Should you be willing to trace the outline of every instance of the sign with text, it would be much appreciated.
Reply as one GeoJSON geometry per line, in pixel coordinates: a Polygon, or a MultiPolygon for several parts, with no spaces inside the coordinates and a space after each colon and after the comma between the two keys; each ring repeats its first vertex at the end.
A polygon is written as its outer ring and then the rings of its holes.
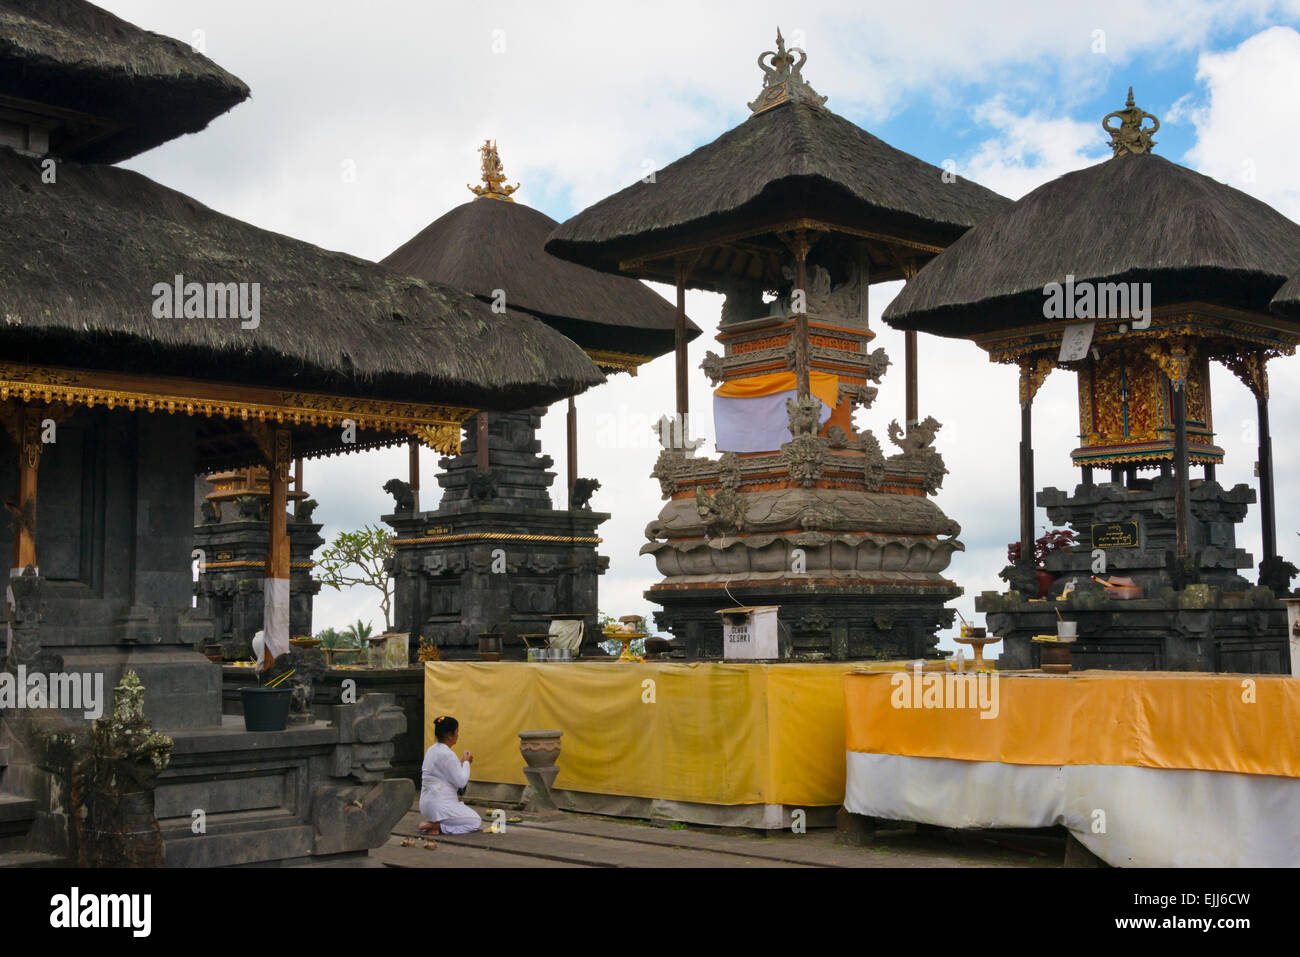
{"type": "Polygon", "coordinates": [[[1117,548],[1136,547],[1140,546],[1138,527],[1137,522],[1121,522],[1117,523],[1093,524],[1090,528],[1093,548],[1117,548]]]}

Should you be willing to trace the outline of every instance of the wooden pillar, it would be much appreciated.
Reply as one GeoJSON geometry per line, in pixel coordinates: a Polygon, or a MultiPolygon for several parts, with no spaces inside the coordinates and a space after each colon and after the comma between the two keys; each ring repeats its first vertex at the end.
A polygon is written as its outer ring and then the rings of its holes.
{"type": "Polygon", "coordinates": [[[42,450],[40,416],[25,405],[18,405],[11,434],[18,447],[18,492],[13,525],[14,531],[11,574],[19,575],[29,565],[39,571],[36,553],[36,518],[38,470],[42,450]]]}
{"type": "Polygon", "coordinates": [[[411,490],[413,502],[413,511],[418,512],[420,508],[419,500],[420,482],[419,457],[419,441],[414,435],[408,438],[408,483],[411,490]]]}
{"type": "Polygon", "coordinates": [[[685,287],[687,272],[684,262],[679,258],[676,263],[675,275],[676,293],[676,314],[674,330],[675,339],[676,399],[676,410],[679,416],[679,425],[685,439],[685,417],[689,411],[687,360],[687,340],[685,298],[685,287]]]}
{"type": "Polygon", "coordinates": [[[1204,464],[1204,479],[1207,481],[1214,481],[1216,478],[1216,468],[1214,464],[1208,462],[1204,464]]]}
{"type": "Polygon", "coordinates": [[[568,491],[567,504],[570,511],[574,507],[573,503],[574,489],[577,478],[577,428],[576,405],[574,397],[569,397],[566,420],[567,456],[567,487],[568,491]]]}
{"type": "MultiPolygon", "coordinates": [[[[293,475],[293,489],[295,493],[301,493],[303,489],[303,459],[300,457],[294,460],[293,475]]],[[[302,498],[296,497],[293,505],[295,520],[297,519],[298,511],[298,505],[302,498]]]]}
{"type": "Polygon", "coordinates": [[[1082,466],[1082,484],[1085,486],[1093,486],[1093,469],[1091,465],[1082,466]]]}
{"type": "Polygon", "coordinates": [[[800,230],[796,233],[793,249],[796,261],[796,284],[795,289],[802,293],[803,305],[795,314],[795,366],[797,390],[798,397],[802,399],[810,395],[809,329],[807,315],[807,287],[806,260],[809,247],[806,231],[800,230]]]}
{"type": "Polygon", "coordinates": [[[1124,472],[1123,468],[1119,466],[1111,466],[1111,483],[1122,484],[1124,472]]]}
{"type": "Polygon", "coordinates": [[[291,456],[291,433],[287,428],[272,428],[271,441],[269,524],[270,538],[264,585],[264,613],[263,620],[264,642],[264,667],[270,667],[274,659],[289,652],[289,599],[290,551],[287,527],[287,511],[291,456]]]}
{"type": "Polygon", "coordinates": [[[1273,470],[1266,378],[1262,388],[1256,393],[1259,441],[1258,455],[1263,555],[1263,561],[1269,562],[1277,556],[1273,470]]]}
{"type": "Polygon", "coordinates": [[[1186,399],[1184,382],[1174,380],[1172,412],[1174,418],[1175,436],[1174,462],[1175,472],[1175,507],[1177,556],[1185,559],[1189,554],[1190,498],[1190,483],[1186,420],[1186,399]]]}
{"type": "Polygon", "coordinates": [[[487,471],[489,467],[489,429],[488,412],[478,412],[476,418],[476,465],[479,471],[487,471]]]}
{"type": "Polygon", "coordinates": [[[1020,524],[1021,564],[1032,565],[1034,553],[1034,470],[1032,442],[1032,396],[1022,403],[1021,418],[1020,467],[1020,524]]]}
{"type": "Polygon", "coordinates": [[[917,337],[917,332],[913,330],[906,330],[905,335],[905,413],[907,429],[911,429],[919,420],[917,353],[918,346],[917,337]]]}

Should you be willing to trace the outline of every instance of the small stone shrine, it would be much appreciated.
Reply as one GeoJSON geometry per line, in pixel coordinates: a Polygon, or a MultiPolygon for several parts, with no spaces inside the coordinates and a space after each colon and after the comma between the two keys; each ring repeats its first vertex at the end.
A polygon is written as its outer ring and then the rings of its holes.
{"type": "MultiPolygon", "coordinates": [[[[601,483],[578,475],[577,412],[570,397],[567,416],[567,509],[553,509],[549,489],[556,476],[536,437],[545,406],[504,413],[481,413],[467,424],[460,455],[441,460],[443,497],[436,511],[420,511],[418,459],[412,456],[409,481],[393,480],[385,486],[395,497],[395,513],[383,519],[396,529],[394,619],[396,631],[409,632],[413,659],[420,637],[434,638],[443,658],[473,656],[480,633],[501,635],[505,657],[523,657],[527,648],[520,635],[545,635],[555,617],[582,618],[589,635],[597,625],[597,580],[609,559],[597,554],[597,528],[610,514],[592,511],[591,500],[601,483]]],[[[475,198],[445,213],[381,262],[389,268],[468,291],[498,312],[519,311],[536,317],[578,344],[603,372],[636,374],[638,368],[700,332],[698,328],[649,288],[633,280],[607,275],[548,255],[543,246],[557,222],[516,200],[494,141],[479,146],[482,185],[468,187],[475,198]]]]}
{"type": "MultiPolygon", "coordinates": [[[[249,658],[251,639],[264,626],[264,567],[270,541],[270,480],[266,468],[256,467],[214,473],[197,481],[201,524],[196,525],[194,546],[199,552],[199,574],[194,586],[198,613],[215,621],[214,643],[219,644],[225,661],[249,658]]],[[[323,525],[311,522],[316,502],[299,489],[286,494],[293,507],[286,517],[290,553],[289,606],[289,632],[292,637],[312,635],[312,603],[321,586],[312,576],[312,554],[324,542],[319,533],[323,525]]]]}
{"type": "Polygon", "coordinates": [[[539,455],[540,444],[535,435],[545,407],[511,413],[493,413],[488,420],[486,469],[479,468],[478,455],[484,437],[476,427],[467,429],[460,455],[440,460],[443,471],[436,478],[444,493],[437,510],[415,511],[407,483],[389,482],[397,508],[382,519],[395,530],[393,568],[395,580],[394,620],[397,631],[410,631],[413,649],[421,636],[434,639],[444,659],[476,657],[480,633],[501,634],[506,657],[523,657],[526,643],[518,636],[546,634],[553,614],[568,611],[595,627],[598,577],[608,567],[608,558],[597,554],[597,528],[610,515],[590,510],[588,488],[580,488],[569,509],[554,509],[548,490],[555,477],[550,456],[539,455]]]}

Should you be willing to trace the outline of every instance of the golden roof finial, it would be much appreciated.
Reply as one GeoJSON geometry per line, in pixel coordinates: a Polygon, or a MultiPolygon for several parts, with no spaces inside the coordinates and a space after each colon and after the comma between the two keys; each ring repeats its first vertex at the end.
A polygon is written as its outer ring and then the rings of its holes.
{"type": "Polygon", "coordinates": [[[1158,118],[1136,107],[1132,88],[1130,85],[1125,109],[1109,113],[1103,118],[1102,125],[1111,138],[1111,144],[1115,157],[1125,153],[1137,155],[1149,153],[1156,142],[1151,136],[1161,127],[1158,118]],[[1119,117],[1120,125],[1116,128],[1107,124],[1111,117],[1119,117]],[[1150,119],[1153,125],[1146,128],[1141,127],[1144,119],[1150,119]]]}
{"type": "Polygon", "coordinates": [[[752,112],[757,113],[790,100],[794,100],[816,106],[822,106],[828,98],[819,95],[802,77],[801,70],[807,59],[807,53],[800,47],[792,47],[787,51],[783,37],[778,27],[775,51],[766,51],[759,56],[757,62],[764,75],[764,87],[759,96],[748,105],[752,112]],[[797,63],[793,53],[799,54],[797,63]]]}
{"type": "Polygon", "coordinates": [[[512,186],[505,185],[505,177],[495,141],[486,140],[479,150],[481,157],[481,175],[484,186],[467,186],[479,199],[488,198],[513,202],[510,195],[519,188],[519,184],[512,186]]]}

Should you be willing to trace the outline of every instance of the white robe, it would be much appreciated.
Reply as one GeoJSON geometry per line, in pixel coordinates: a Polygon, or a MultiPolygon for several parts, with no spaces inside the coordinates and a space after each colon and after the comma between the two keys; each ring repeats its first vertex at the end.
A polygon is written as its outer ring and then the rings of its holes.
{"type": "Polygon", "coordinates": [[[458,789],[465,787],[470,777],[470,763],[457,760],[454,753],[444,744],[438,743],[428,749],[422,767],[422,786],[419,806],[423,820],[439,822],[441,832],[447,834],[471,833],[480,830],[482,818],[471,808],[460,801],[457,793],[458,789]]]}

